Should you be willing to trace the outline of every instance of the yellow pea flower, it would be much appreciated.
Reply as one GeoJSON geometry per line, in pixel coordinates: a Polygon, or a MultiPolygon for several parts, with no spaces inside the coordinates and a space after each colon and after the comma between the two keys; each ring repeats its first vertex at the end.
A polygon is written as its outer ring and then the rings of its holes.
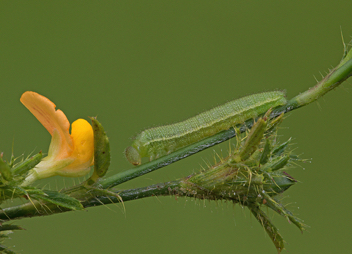
{"type": "Polygon", "coordinates": [[[22,95],[20,100],[25,107],[36,117],[52,136],[51,143],[49,149],[48,154],[29,174],[22,185],[28,185],[36,180],[57,175],[71,177],[77,177],[86,175],[90,171],[90,167],[93,163],[94,147],[94,136],[92,127],[85,119],[78,119],[72,123],[71,134],[69,132],[70,124],[64,113],[60,110],[56,110],[56,105],[45,97],[35,92],[27,91],[22,95]]]}

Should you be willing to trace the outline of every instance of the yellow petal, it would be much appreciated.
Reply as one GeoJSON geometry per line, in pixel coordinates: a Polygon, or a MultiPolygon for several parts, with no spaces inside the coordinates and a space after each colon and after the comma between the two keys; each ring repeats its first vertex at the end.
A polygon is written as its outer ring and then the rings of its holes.
{"type": "Polygon", "coordinates": [[[93,164],[94,146],[94,136],[92,127],[85,119],[79,119],[72,123],[71,136],[73,140],[73,145],[74,149],[70,157],[75,159],[71,164],[64,168],[58,171],[58,175],[65,176],[82,176],[89,172],[89,167],[93,164]]]}
{"type": "Polygon", "coordinates": [[[67,118],[64,113],[60,110],[55,110],[56,105],[45,97],[37,93],[31,91],[27,91],[22,95],[20,100],[27,108],[40,122],[47,130],[53,137],[54,130],[58,131],[61,138],[61,147],[64,148],[62,152],[61,156],[65,157],[71,153],[73,145],[71,135],[70,137],[69,130],[70,124],[67,118]]]}

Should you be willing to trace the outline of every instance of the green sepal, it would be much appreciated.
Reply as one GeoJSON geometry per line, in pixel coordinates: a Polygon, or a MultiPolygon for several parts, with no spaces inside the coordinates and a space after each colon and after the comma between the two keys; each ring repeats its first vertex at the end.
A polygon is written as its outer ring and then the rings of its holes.
{"type": "MultiPolygon", "coordinates": [[[[7,231],[1,232],[0,233],[0,241],[3,241],[4,239],[8,239],[11,237],[7,236],[12,233],[14,233],[10,230],[7,231]]],[[[2,253],[1,251],[0,253],[2,253]]]]}
{"type": "Polygon", "coordinates": [[[278,230],[272,223],[269,218],[259,207],[260,206],[253,206],[249,207],[250,210],[254,216],[259,222],[263,227],[273,242],[279,254],[284,248],[284,241],[278,230]]]}
{"type": "Polygon", "coordinates": [[[247,160],[258,148],[259,145],[262,139],[266,129],[267,125],[268,115],[270,114],[271,110],[270,110],[262,117],[264,118],[259,118],[255,124],[252,127],[244,144],[241,148],[239,152],[240,153],[235,154],[233,160],[236,163],[247,160]]]}
{"type": "Polygon", "coordinates": [[[6,246],[2,245],[0,245],[0,249],[1,253],[10,254],[16,254],[16,252],[9,250],[6,246]]]}
{"type": "Polygon", "coordinates": [[[272,193],[275,194],[281,193],[285,191],[290,187],[296,183],[297,181],[290,176],[285,172],[278,171],[274,173],[264,173],[264,175],[268,176],[269,179],[272,179],[266,183],[265,189],[271,190],[272,193]]]}
{"type": "Polygon", "coordinates": [[[17,225],[5,224],[1,225],[0,226],[0,231],[16,230],[24,230],[23,228],[17,225]]]}
{"type": "Polygon", "coordinates": [[[298,161],[302,161],[304,160],[300,159],[298,155],[294,154],[290,154],[290,160],[298,161]]]}
{"type": "MultiPolygon", "coordinates": [[[[94,133],[94,171],[93,175],[94,175],[98,178],[103,177],[106,173],[110,165],[110,147],[108,138],[105,131],[104,130],[103,126],[97,121],[97,119],[92,117],[91,119],[94,133]]],[[[94,180],[93,177],[92,175],[92,179],[94,180]]]]}
{"type": "Polygon", "coordinates": [[[30,196],[34,194],[42,195],[46,195],[44,191],[40,189],[38,189],[34,187],[28,186],[25,187],[17,186],[12,187],[19,192],[16,192],[17,195],[23,195],[30,196]]]}
{"type": "Polygon", "coordinates": [[[284,152],[290,142],[291,142],[291,137],[290,139],[276,147],[274,150],[273,148],[272,155],[279,156],[284,152]]]}
{"type": "Polygon", "coordinates": [[[38,195],[46,195],[43,191],[43,190],[32,187],[31,187],[11,186],[7,188],[3,188],[2,191],[0,201],[1,202],[8,199],[14,199],[20,197],[27,196],[25,197],[29,198],[33,195],[37,194],[38,195]]]}
{"type": "Polygon", "coordinates": [[[79,210],[83,209],[83,207],[81,203],[76,199],[72,197],[62,193],[54,191],[47,190],[43,190],[44,194],[45,195],[36,194],[32,194],[31,197],[38,200],[38,199],[66,208],[73,210],[79,210]]]}
{"type": "MultiPolygon", "coordinates": [[[[2,243],[5,239],[9,239],[9,234],[13,233],[13,230],[24,230],[23,228],[17,225],[7,224],[3,224],[1,225],[0,226],[0,242],[2,243]]],[[[15,254],[16,254],[15,252],[7,248],[9,247],[2,245],[0,245],[0,253],[15,254]]]]}
{"type": "Polygon", "coordinates": [[[272,209],[272,210],[285,217],[291,222],[298,227],[301,232],[303,232],[304,228],[305,225],[302,223],[300,219],[294,216],[293,216],[292,212],[286,209],[279,201],[274,198],[272,198],[265,193],[263,195],[267,202],[264,204],[267,206],[272,209]]]}
{"type": "Polygon", "coordinates": [[[266,134],[266,136],[271,135],[271,133],[277,130],[278,126],[282,123],[284,115],[284,113],[280,113],[282,114],[280,115],[274,119],[273,119],[269,122],[267,128],[265,136],[266,134]]]}
{"type": "Polygon", "coordinates": [[[242,161],[247,160],[257,149],[259,144],[263,137],[266,127],[266,121],[262,119],[259,119],[254,125],[249,133],[245,143],[241,149],[240,153],[240,157],[242,161]]]}
{"type": "Polygon", "coordinates": [[[42,159],[42,152],[40,151],[39,153],[15,165],[11,170],[14,175],[22,175],[26,173],[37,165],[42,159]]]}
{"type": "Polygon", "coordinates": [[[12,147],[12,151],[10,160],[9,167],[12,168],[14,164],[15,158],[13,150],[14,146],[14,142],[13,140],[12,147]]]}
{"type": "Polygon", "coordinates": [[[282,168],[287,164],[290,159],[290,157],[289,155],[285,155],[283,156],[274,158],[274,159],[261,167],[260,170],[263,172],[270,172],[278,170],[282,168]]]}
{"type": "Polygon", "coordinates": [[[0,172],[2,176],[6,181],[10,181],[12,179],[12,175],[10,170],[10,166],[2,159],[2,156],[0,156],[0,172]]]}
{"type": "Polygon", "coordinates": [[[269,139],[266,139],[265,146],[264,144],[264,149],[261,155],[260,162],[261,165],[265,164],[268,161],[270,154],[272,147],[271,149],[271,144],[269,139]]]}
{"type": "Polygon", "coordinates": [[[289,155],[285,155],[281,157],[278,157],[278,160],[276,160],[269,164],[271,164],[271,170],[274,171],[278,170],[284,167],[285,166],[286,166],[290,159],[290,156],[289,155]]]}

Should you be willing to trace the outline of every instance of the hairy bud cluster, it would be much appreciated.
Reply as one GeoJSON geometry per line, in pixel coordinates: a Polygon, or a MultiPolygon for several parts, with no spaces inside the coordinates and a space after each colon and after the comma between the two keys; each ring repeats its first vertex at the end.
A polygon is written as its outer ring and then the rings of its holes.
{"type": "Polygon", "coordinates": [[[253,214],[264,227],[280,253],[284,246],[282,237],[266,215],[260,208],[264,205],[272,209],[276,212],[286,217],[289,221],[293,223],[302,231],[303,225],[300,220],[293,216],[275,197],[279,194],[285,191],[297,181],[286,172],[292,161],[299,158],[286,149],[291,139],[281,144],[276,144],[276,128],[282,120],[283,114],[274,120],[269,121],[270,110],[253,125],[252,129],[247,133],[243,139],[237,138],[237,145],[234,152],[230,154],[227,158],[222,159],[215,165],[198,173],[193,174],[181,180],[180,187],[177,194],[182,196],[186,195],[201,199],[218,200],[228,200],[242,205],[248,207],[253,214]]]}

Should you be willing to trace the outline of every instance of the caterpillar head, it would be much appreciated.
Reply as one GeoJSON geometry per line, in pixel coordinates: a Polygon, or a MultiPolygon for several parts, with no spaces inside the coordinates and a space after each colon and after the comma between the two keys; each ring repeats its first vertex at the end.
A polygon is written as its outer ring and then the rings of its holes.
{"type": "Polygon", "coordinates": [[[138,151],[134,147],[130,146],[125,149],[125,155],[127,159],[131,164],[136,165],[136,166],[141,164],[141,157],[138,151]]]}

